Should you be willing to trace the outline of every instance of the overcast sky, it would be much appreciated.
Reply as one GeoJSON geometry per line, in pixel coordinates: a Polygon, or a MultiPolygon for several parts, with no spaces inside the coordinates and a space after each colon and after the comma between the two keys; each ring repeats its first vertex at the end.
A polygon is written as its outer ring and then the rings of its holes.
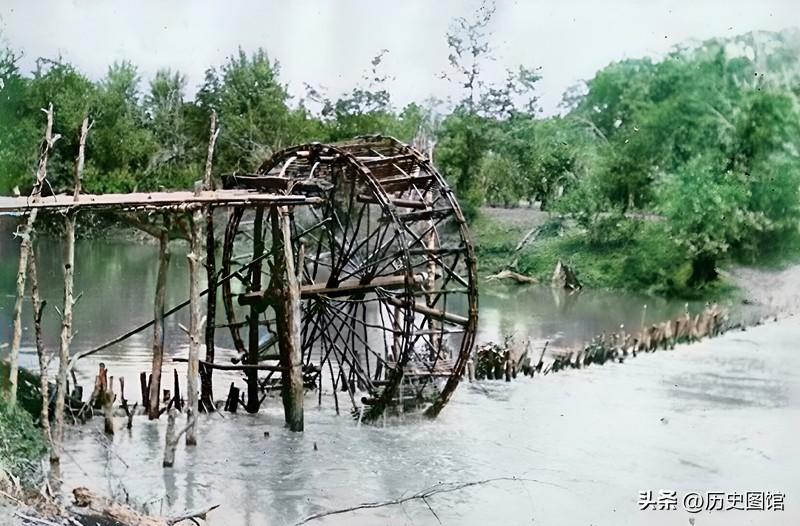
{"type": "MultiPolygon", "coordinates": [[[[96,80],[114,60],[129,59],[138,65],[145,80],[160,68],[179,69],[188,76],[190,92],[194,92],[209,65],[218,65],[239,46],[249,51],[263,46],[282,66],[281,76],[295,95],[302,95],[304,82],[327,87],[331,96],[354,87],[376,53],[385,48],[384,72],[394,77],[389,87],[396,105],[433,96],[443,98],[453,93],[453,87],[437,77],[448,68],[445,34],[452,17],[469,15],[477,5],[475,1],[433,0],[244,1],[200,0],[0,0],[0,26],[6,40],[16,49],[24,52],[23,66],[29,70],[38,56],[65,58],[96,80]]],[[[488,71],[491,80],[501,80],[504,68],[519,65],[542,68],[539,94],[546,114],[555,111],[564,90],[581,79],[588,79],[607,63],[626,57],[659,56],[679,42],[743,33],[755,29],[775,30],[800,25],[800,2],[796,0],[499,0],[492,25],[494,54],[498,59],[488,71]]]]}

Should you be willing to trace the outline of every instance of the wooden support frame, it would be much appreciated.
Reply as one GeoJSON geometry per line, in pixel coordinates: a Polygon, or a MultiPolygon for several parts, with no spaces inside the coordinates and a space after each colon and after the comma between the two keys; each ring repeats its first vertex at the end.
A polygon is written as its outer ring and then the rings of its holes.
{"type": "Polygon", "coordinates": [[[300,291],[292,247],[288,207],[273,207],[270,212],[273,242],[273,264],[272,287],[275,295],[279,298],[275,304],[280,362],[283,368],[281,389],[286,425],[292,431],[299,432],[304,430],[304,392],[302,367],[300,291]]]}

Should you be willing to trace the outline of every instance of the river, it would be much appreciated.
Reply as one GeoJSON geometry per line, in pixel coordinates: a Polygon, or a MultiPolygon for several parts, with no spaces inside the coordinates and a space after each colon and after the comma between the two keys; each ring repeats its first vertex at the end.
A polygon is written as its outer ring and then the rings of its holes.
{"type": "MultiPolygon", "coordinates": [[[[797,320],[789,319],[666,352],[645,355],[626,361],[513,382],[464,383],[436,421],[410,417],[381,426],[363,426],[309,400],[304,434],[285,432],[278,399],[257,415],[208,415],[200,419],[198,447],[188,450],[180,445],[174,470],[161,469],[164,423],[136,419],[132,431],[120,430],[110,443],[102,434],[99,420],[69,432],[64,471],[68,485],[86,485],[118,495],[127,493],[133,501],[165,514],[218,503],[211,525],[295,524],[312,513],[408,496],[427,488],[448,489],[445,484],[504,478],[500,480],[397,505],[331,516],[310,524],[603,524],[687,524],[690,517],[698,524],[794,524],[800,522],[800,476],[800,359],[795,344],[800,338],[797,320]],[[719,511],[690,514],[680,511],[639,511],[639,491],[673,491],[785,492],[787,511],[719,511]]],[[[648,322],[682,313],[684,303],[606,291],[586,291],[576,296],[555,295],[545,287],[513,288],[481,285],[479,341],[494,340],[512,331],[538,345],[549,339],[554,347],[571,347],[604,330],[640,325],[645,303],[648,322]]],[[[152,318],[156,247],[146,244],[83,239],[76,248],[76,291],[84,293],[75,309],[75,350],[89,348],[152,318]]],[[[124,375],[135,388],[138,372],[149,368],[151,334],[147,331],[82,363],[78,378],[91,384],[98,360],[106,362],[115,376],[124,375]]],[[[17,246],[5,235],[0,238],[0,342],[9,340],[17,246]]],[[[61,280],[57,242],[43,241],[39,249],[43,293],[51,306],[60,303],[61,280]]],[[[168,306],[184,300],[187,289],[184,252],[176,245],[169,282],[168,306]]],[[[173,356],[185,355],[185,337],[177,326],[187,321],[184,314],[168,319],[167,350],[173,356]]],[[[50,344],[57,343],[57,318],[51,308],[45,322],[50,344]]],[[[22,363],[34,363],[31,333],[25,328],[22,363]]],[[[223,391],[233,374],[214,376],[223,391]]],[[[137,388],[127,396],[137,401],[137,388]]]]}

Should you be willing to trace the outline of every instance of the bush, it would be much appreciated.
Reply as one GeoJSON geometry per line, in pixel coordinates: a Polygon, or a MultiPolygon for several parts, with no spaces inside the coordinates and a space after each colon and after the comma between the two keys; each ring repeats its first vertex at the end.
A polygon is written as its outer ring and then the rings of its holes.
{"type": "Polygon", "coordinates": [[[636,220],[628,218],[621,214],[617,213],[610,213],[612,214],[598,218],[590,224],[587,230],[587,241],[590,246],[597,247],[620,247],[625,245],[635,238],[640,228],[640,222],[636,220]]]}
{"type": "Polygon", "coordinates": [[[38,480],[41,475],[40,458],[46,452],[40,429],[36,427],[30,413],[18,406],[11,406],[4,398],[0,396],[0,468],[18,477],[25,483],[33,483],[38,480]]]}
{"type": "MultiPolygon", "coordinates": [[[[590,234],[586,232],[573,232],[561,237],[540,238],[524,250],[517,261],[519,271],[536,277],[545,283],[549,282],[557,261],[561,260],[572,267],[583,284],[591,288],[608,288],[648,292],[671,296],[690,297],[699,293],[688,284],[692,269],[690,257],[672,240],[663,223],[626,219],[636,225],[626,225],[631,234],[623,244],[601,244],[590,241],[590,234]]],[[[705,288],[704,293],[716,292],[705,288]]]]}

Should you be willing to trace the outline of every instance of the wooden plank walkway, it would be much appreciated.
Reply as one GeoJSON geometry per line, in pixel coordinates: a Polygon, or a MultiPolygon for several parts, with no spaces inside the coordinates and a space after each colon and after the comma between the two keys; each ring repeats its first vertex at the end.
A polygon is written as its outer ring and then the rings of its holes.
{"type": "Polygon", "coordinates": [[[120,210],[188,207],[195,205],[211,204],[217,206],[224,206],[256,204],[271,205],[310,205],[322,203],[322,198],[302,195],[285,195],[269,193],[262,193],[244,190],[217,190],[200,192],[184,191],[113,194],[81,194],[76,200],[72,194],[60,194],[41,198],[35,201],[29,197],[0,197],[0,213],[22,213],[35,209],[115,209],[120,210]]]}

